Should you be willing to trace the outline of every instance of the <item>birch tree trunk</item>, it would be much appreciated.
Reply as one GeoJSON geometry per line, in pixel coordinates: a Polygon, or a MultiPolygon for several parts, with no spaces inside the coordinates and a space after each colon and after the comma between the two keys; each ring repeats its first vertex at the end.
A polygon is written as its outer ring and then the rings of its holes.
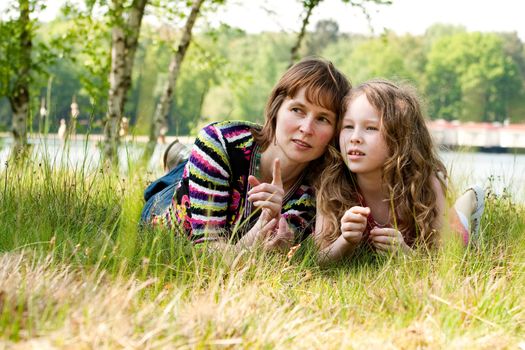
{"type": "Polygon", "coordinates": [[[301,2],[303,3],[303,7],[306,11],[306,13],[302,23],[301,29],[296,39],[296,43],[292,48],[290,52],[290,59],[289,68],[297,61],[299,57],[298,52],[301,46],[303,40],[306,33],[306,28],[314,8],[319,5],[322,0],[305,0],[301,2]]]}
{"type": "Polygon", "coordinates": [[[29,115],[29,108],[30,96],[29,89],[31,65],[32,39],[30,16],[30,7],[29,0],[19,0],[20,15],[18,21],[20,50],[18,52],[19,68],[16,81],[9,97],[9,101],[13,112],[12,127],[11,131],[14,139],[13,152],[15,155],[26,151],[28,146],[27,141],[27,123],[29,115]]]}
{"type": "Polygon", "coordinates": [[[108,96],[108,108],[105,122],[104,135],[104,157],[106,163],[118,164],[119,127],[125,105],[127,94],[131,86],[131,80],[134,58],[138,44],[138,40],[144,11],[148,0],[134,0],[127,13],[124,10],[122,0],[113,0],[112,4],[115,17],[112,32],[111,67],[109,78],[110,86],[108,96]],[[127,20],[123,17],[127,14],[127,20]]]}
{"type": "Polygon", "coordinates": [[[205,0],[196,0],[193,4],[190,14],[184,26],[182,36],[176,52],[172,58],[169,66],[168,79],[165,85],[160,99],[157,105],[150,130],[150,136],[145,155],[148,159],[153,154],[162,126],[167,124],[168,116],[181,66],[188,48],[191,42],[192,34],[192,30],[200,11],[201,7],[205,0]]]}

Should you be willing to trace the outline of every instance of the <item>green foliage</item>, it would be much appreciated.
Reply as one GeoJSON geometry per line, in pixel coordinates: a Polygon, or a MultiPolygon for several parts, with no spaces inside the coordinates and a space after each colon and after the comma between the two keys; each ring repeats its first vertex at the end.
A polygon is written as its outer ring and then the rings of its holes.
{"type": "Polygon", "coordinates": [[[463,33],[445,37],[435,42],[429,54],[426,69],[426,91],[430,101],[431,115],[435,118],[488,121],[503,121],[508,118],[508,105],[522,94],[523,78],[519,73],[518,67],[514,61],[504,52],[502,39],[495,34],[463,33]]]}
{"type": "MultiPolygon", "coordinates": [[[[38,80],[43,80],[47,81],[49,74],[49,68],[55,64],[59,59],[68,55],[70,51],[68,36],[64,31],[48,32],[42,29],[42,25],[33,19],[28,24],[23,24],[16,19],[9,19],[0,23],[0,97],[12,97],[16,86],[21,83],[26,82],[31,85],[31,96],[36,96],[37,102],[32,105],[39,109],[39,84],[38,80]],[[22,49],[20,41],[21,32],[24,28],[28,29],[32,43],[31,52],[31,60],[29,63],[29,74],[23,74],[22,49]]],[[[45,9],[45,2],[40,0],[33,0],[28,2],[31,15],[32,18],[37,18],[40,12],[45,9]]],[[[10,113],[0,114],[0,123],[7,123],[10,113]]],[[[12,14],[11,18],[15,16],[14,4],[8,9],[8,14],[12,14]]],[[[0,102],[0,110],[5,109],[0,102]]]]}
{"type": "Polygon", "coordinates": [[[273,86],[286,68],[288,57],[288,49],[292,38],[274,33],[265,33],[258,35],[258,45],[252,45],[253,37],[246,35],[239,35],[233,32],[234,38],[227,43],[228,53],[227,60],[223,70],[223,79],[219,85],[211,89],[204,103],[203,109],[205,121],[221,119],[238,119],[262,122],[264,118],[264,109],[267,98],[273,86]]]}
{"type": "Polygon", "coordinates": [[[240,119],[263,122],[264,118],[264,106],[273,86],[285,70],[288,57],[287,49],[291,42],[290,38],[273,33],[264,33],[258,36],[258,45],[251,45],[250,36],[233,42],[232,41],[230,58],[231,62],[231,70],[236,69],[238,75],[229,87],[233,94],[234,108],[231,115],[231,119],[240,119]]]}
{"type": "Polygon", "coordinates": [[[226,60],[212,51],[196,42],[194,42],[187,55],[182,67],[183,72],[178,80],[177,85],[176,101],[172,107],[171,129],[175,135],[186,135],[199,130],[206,118],[203,112],[203,105],[210,89],[218,84],[220,79],[224,78],[221,67],[226,64],[226,60]]]}
{"type": "MultiPolygon", "coordinates": [[[[379,37],[339,33],[336,24],[330,21],[322,21],[307,35],[300,55],[314,54],[328,58],[349,77],[354,85],[371,78],[378,77],[407,80],[424,92],[432,118],[496,121],[510,120],[516,123],[525,120],[525,56],[523,44],[516,34],[506,33],[493,34],[467,33],[464,27],[434,25],[422,36],[405,35],[401,36],[388,32],[379,37]]],[[[202,124],[219,119],[243,119],[262,122],[266,99],[271,89],[288,64],[288,54],[294,39],[293,35],[282,33],[248,34],[238,29],[224,26],[197,32],[181,70],[169,118],[169,134],[193,134],[202,124]]],[[[40,97],[50,94],[49,116],[50,130],[55,132],[60,118],[69,119],[71,99],[75,94],[80,107],[79,124],[86,124],[92,119],[94,132],[99,132],[105,111],[108,87],[110,34],[107,19],[93,16],[72,7],[67,7],[62,15],[53,22],[38,25],[34,42],[46,44],[51,54],[35,55],[41,57],[46,74],[34,74],[32,82],[32,115],[38,116],[40,97]],[[48,91],[49,74],[52,78],[51,91],[48,91]]],[[[153,113],[163,85],[172,50],[177,48],[179,34],[173,25],[154,26],[145,21],[136,56],[132,88],[124,110],[136,134],[147,134],[153,113]]],[[[151,10],[160,14],[170,5],[174,22],[182,23],[182,6],[160,2],[152,4],[151,10]]],[[[0,127],[9,125],[10,109],[7,99],[0,101],[0,127]]],[[[10,24],[4,21],[0,27],[3,31],[2,37],[9,37],[6,31],[10,24]]],[[[43,130],[38,124],[39,118],[33,117],[33,130],[43,130]]],[[[10,50],[8,40],[0,43],[1,50],[10,50]]],[[[0,65],[0,70],[6,72],[6,65],[0,65]]],[[[101,11],[101,3],[94,6],[101,11]]],[[[3,81],[9,76],[2,73],[3,81]]]]}
{"type": "Polygon", "coordinates": [[[355,46],[350,55],[340,63],[338,67],[349,76],[354,84],[356,84],[375,77],[382,77],[390,79],[394,79],[413,80],[417,72],[411,72],[407,66],[408,61],[404,59],[403,53],[399,44],[400,39],[391,35],[367,40],[355,46]]]}
{"type": "Polygon", "coordinates": [[[316,23],[314,32],[308,34],[306,38],[305,52],[302,54],[305,56],[321,56],[322,51],[329,45],[336,42],[340,34],[339,29],[337,22],[330,20],[321,20],[316,23]]]}

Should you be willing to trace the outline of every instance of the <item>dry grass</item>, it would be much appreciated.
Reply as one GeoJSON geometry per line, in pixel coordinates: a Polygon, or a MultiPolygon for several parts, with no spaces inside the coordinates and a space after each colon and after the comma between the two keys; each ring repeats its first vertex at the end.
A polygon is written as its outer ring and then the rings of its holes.
{"type": "Polygon", "coordinates": [[[421,254],[412,258],[361,256],[334,266],[318,267],[307,243],[290,260],[285,256],[248,252],[232,257],[194,247],[163,232],[139,231],[137,225],[144,180],[131,174],[124,180],[117,175],[66,173],[31,164],[21,172],[10,169],[1,173],[0,226],[0,349],[171,349],[244,348],[267,349],[525,349],[525,209],[512,203],[510,198],[490,197],[482,224],[483,240],[479,247],[466,250],[452,244],[432,256],[421,254]]]}
{"type": "Polygon", "coordinates": [[[260,266],[267,256],[241,257],[228,270],[215,270],[207,276],[195,276],[182,281],[162,282],[161,289],[155,278],[141,279],[125,274],[111,276],[103,270],[68,265],[57,261],[51,255],[43,256],[31,251],[15,253],[5,253],[0,260],[0,299],[2,304],[3,346],[14,348],[54,349],[185,348],[270,348],[322,349],[359,348],[404,349],[408,348],[497,349],[515,348],[524,339],[519,337],[525,324],[525,299],[521,293],[523,282],[523,266],[512,266],[506,271],[497,271],[489,278],[480,272],[461,279],[456,275],[440,276],[440,271],[426,273],[410,271],[410,267],[421,262],[403,261],[391,262],[371,270],[364,269],[353,273],[346,271],[305,270],[279,258],[269,257],[275,261],[260,266]],[[346,292],[349,287],[360,292],[346,292]],[[414,285],[404,285],[413,279],[414,285]]]}

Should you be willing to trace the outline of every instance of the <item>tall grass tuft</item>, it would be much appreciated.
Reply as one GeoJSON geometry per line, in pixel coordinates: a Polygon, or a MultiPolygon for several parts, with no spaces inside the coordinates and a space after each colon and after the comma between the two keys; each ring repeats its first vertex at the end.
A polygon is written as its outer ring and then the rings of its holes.
{"type": "Polygon", "coordinates": [[[474,348],[499,349],[524,347],[525,328],[525,208],[513,203],[510,195],[488,197],[481,227],[481,242],[466,249],[453,242],[430,254],[422,252],[411,257],[362,254],[341,263],[321,267],[316,262],[311,241],[305,241],[296,253],[290,256],[252,251],[229,254],[191,245],[187,240],[158,229],[138,229],[138,221],[142,204],[142,189],[146,186],[141,165],[129,164],[127,176],[86,167],[74,170],[53,166],[48,162],[29,161],[23,164],[11,165],[0,171],[0,347],[43,348],[214,348],[297,349],[326,348],[455,349],[474,348]]]}

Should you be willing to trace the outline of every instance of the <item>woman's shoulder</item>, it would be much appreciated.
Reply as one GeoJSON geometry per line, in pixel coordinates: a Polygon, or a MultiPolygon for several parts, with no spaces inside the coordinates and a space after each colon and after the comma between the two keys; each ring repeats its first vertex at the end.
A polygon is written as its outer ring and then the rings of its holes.
{"type": "Polygon", "coordinates": [[[218,153],[222,154],[229,159],[228,162],[236,161],[240,159],[249,161],[253,153],[253,149],[256,143],[252,133],[253,129],[259,127],[255,123],[244,121],[217,121],[209,124],[202,128],[196,141],[195,145],[209,149],[214,153],[218,153]]]}
{"type": "Polygon", "coordinates": [[[233,134],[241,132],[248,132],[253,129],[259,129],[262,127],[258,124],[253,122],[237,120],[226,120],[224,121],[215,121],[208,124],[204,126],[202,130],[214,129],[219,131],[223,134],[233,134]]]}

